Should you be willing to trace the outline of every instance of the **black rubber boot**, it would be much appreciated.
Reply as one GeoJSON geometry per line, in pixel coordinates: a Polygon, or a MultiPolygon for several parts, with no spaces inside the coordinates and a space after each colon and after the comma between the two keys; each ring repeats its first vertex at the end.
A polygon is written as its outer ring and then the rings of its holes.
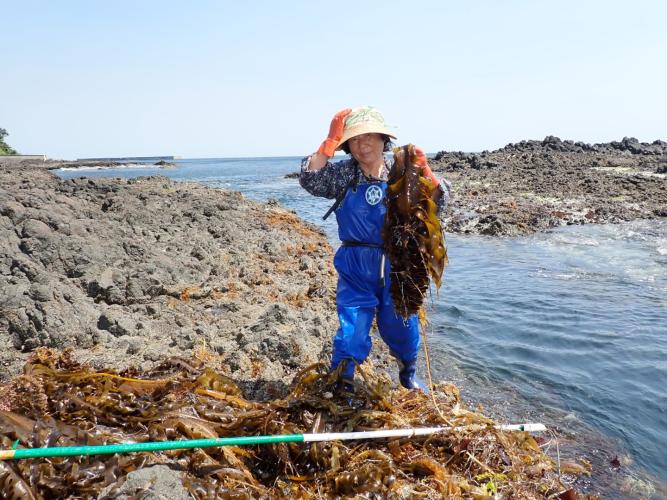
{"type": "Polygon", "coordinates": [[[341,379],[336,382],[335,389],[336,392],[343,392],[347,393],[354,394],[355,391],[354,386],[354,380],[341,379]]]}
{"type": "Polygon", "coordinates": [[[418,379],[416,375],[416,359],[408,362],[404,362],[398,359],[399,371],[399,380],[402,386],[408,389],[424,389],[423,384],[418,379]]]}
{"type": "Polygon", "coordinates": [[[345,359],[335,368],[331,367],[330,373],[336,373],[337,380],[334,386],[334,392],[340,393],[343,392],[354,394],[354,371],[347,370],[350,363],[354,366],[354,362],[350,360],[345,359]]]}
{"type": "Polygon", "coordinates": [[[344,401],[347,406],[352,407],[354,406],[355,396],[355,389],[353,380],[345,379],[339,379],[335,384],[333,388],[333,392],[344,401]]]}

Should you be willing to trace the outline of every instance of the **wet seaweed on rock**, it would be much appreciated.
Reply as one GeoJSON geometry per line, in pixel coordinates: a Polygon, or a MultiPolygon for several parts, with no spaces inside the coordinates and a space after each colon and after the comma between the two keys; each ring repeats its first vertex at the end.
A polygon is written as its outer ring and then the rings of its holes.
{"type": "Polygon", "coordinates": [[[442,275],[447,262],[447,255],[442,227],[438,216],[435,198],[439,188],[421,174],[421,168],[415,164],[416,158],[415,148],[412,144],[394,150],[394,161],[389,175],[387,193],[387,211],[384,229],[385,252],[391,264],[391,294],[396,309],[404,319],[418,312],[423,304],[430,280],[434,281],[436,288],[440,287],[442,275]]]}
{"type": "MultiPolygon", "coordinates": [[[[103,455],[0,461],[0,498],[97,498],[103,489],[110,499],[133,471],[160,464],[175,470],[187,491],[195,498],[220,498],[365,496],[483,498],[495,493],[505,498],[547,498],[564,492],[553,463],[528,433],[499,431],[482,415],[462,409],[456,386],[441,383],[433,390],[439,406],[453,424],[466,428],[425,437],[344,442],[286,443],[242,447],[230,446],[120,455],[103,455]]],[[[78,364],[69,352],[38,349],[25,366],[25,373],[1,389],[11,411],[0,411],[0,445],[9,449],[17,439],[24,447],[65,446],[296,433],[357,431],[404,427],[438,426],[441,421],[423,391],[394,390],[387,377],[361,366],[365,382],[359,382],[352,399],[331,392],[336,377],[324,365],[316,364],[298,373],[286,398],[263,402],[245,400],[235,383],[217,372],[214,364],[197,360],[168,360],[148,373],[100,371],[78,364]],[[34,398],[35,393],[47,396],[34,398]]]]}

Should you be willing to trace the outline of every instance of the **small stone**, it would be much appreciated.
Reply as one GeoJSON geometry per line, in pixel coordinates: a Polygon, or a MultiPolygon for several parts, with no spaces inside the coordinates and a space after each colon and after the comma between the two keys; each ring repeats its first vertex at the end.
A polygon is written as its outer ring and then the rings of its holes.
{"type": "Polygon", "coordinates": [[[36,284],[32,284],[30,288],[29,294],[35,301],[40,302],[47,302],[53,298],[53,292],[49,286],[42,285],[36,284]]]}
{"type": "Polygon", "coordinates": [[[189,494],[182,484],[182,474],[165,465],[154,465],[156,466],[147,467],[136,470],[127,474],[126,479],[120,488],[116,488],[114,484],[111,485],[102,490],[98,498],[113,498],[123,500],[128,500],[131,498],[137,498],[137,491],[141,491],[139,497],[145,500],[155,500],[168,498],[174,500],[187,500],[191,498],[189,494]]]}

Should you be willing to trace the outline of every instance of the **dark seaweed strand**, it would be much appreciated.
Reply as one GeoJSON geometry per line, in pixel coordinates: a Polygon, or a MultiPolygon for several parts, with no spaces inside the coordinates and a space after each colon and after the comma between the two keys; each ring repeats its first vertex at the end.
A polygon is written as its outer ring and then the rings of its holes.
{"type": "MultiPolygon", "coordinates": [[[[391,294],[397,311],[405,318],[417,312],[422,305],[429,281],[428,269],[420,250],[417,232],[420,222],[414,220],[410,214],[399,214],[397,208],[397,200],[399,196],[388,196],[388,208],[385,246],[387,254],[392,264],[392,278],[391,294]],[[407,220],[402,219],[407,216],[407,220]]],[[[391,180],[393,184],[408,173],[408,162],[413,165],[410,145],[402,147],[400,161],[395,160],[391,180]],[[403,167],[402,177],[397,175],[399,165],[403,167]]],[[[410,192],[404,184],[403,196],[407,196],[410,192]]],[[[415,200],[409,200],[411,207],[415,200]]]]}
{"type": "MultiPolygon", "coordinates": [[[[404,176],[406,176],[408,172],[409,167],[413,166],[410,149],[411,144],[403,146],[404,154],[404,176]]],[[[410,190],[407,190],[406,193],[408,197],[409,206],[412,207],[413,203],[409,196],[410,194],[410,190]]],[[[411,217],[412,214],[408,215],[411,217]]],[[[414,152],[414,146],[413,149],[414,152]]]]}

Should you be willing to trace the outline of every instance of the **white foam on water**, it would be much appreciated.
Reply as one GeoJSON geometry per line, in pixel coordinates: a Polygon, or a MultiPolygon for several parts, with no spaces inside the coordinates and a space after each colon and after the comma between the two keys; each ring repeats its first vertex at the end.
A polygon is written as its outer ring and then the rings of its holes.
{"type": "Polygon", "coordinates": [[[581,236],[574,235],[574,236],[559,235],[552,239],[550,243],[557,245],[587,246],[596,247],[600,245],[600,242],[597,240],[592,238],[588,238],[581,236]]]}
{"type": "Polygon", "coordinates": [[[536,243],[548,259],[558,257],[564,267],[537,274],[560,280],[584,280],[597,277],[634,283],[654,283],[667,279],[666,263],[663,257],[667,254],[667,224],[641,220],[627,223],[589,226],[572,229],[565,228],[534,237],[536,243]]]}

